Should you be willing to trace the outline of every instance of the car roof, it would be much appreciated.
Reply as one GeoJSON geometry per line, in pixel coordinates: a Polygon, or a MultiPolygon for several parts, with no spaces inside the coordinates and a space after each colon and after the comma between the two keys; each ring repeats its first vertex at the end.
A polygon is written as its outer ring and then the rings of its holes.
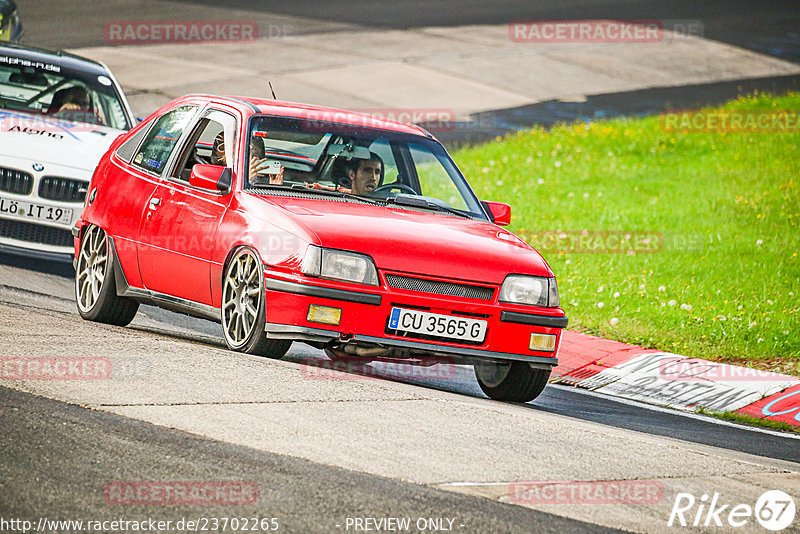
{"type": "Polygon", "coordinates": [[[240,107],[244,104],[253,113],[275,115],[341,123],[406,133],[433,138],[433,136],[422,127],[415,125],[384,118],[366,113],[300,103],[263,98],[224,95],[194,94],[183,98],[202,97],[222,101],[240,107]]]}
{"type": "Polygon", "coordinates": [[[101,63],[63,51],[56,51],[4,42],[0,43],[0,55],[7,55],[26,59],[31,61],[47,63],[70,69],[92,73],[99,75],[107,75],[109,70],[101,63]]]}

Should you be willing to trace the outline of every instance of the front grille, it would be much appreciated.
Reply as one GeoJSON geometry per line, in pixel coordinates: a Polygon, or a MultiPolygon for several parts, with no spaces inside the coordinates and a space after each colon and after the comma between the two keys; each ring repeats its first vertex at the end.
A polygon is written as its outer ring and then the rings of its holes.
{"type": "Polygon", "coordinates": [[[51,200],[67,202],[84,202],[89,183],[85,181],[69,178],[53,176],[45,176],[40,181],[38,192],[39,197],[51,200]]]}
{"type": "Polygon", "coordinates": [[[28,242],[57,246],[61,246],[72,247],[74,243],[73,237],[70,230],[66,230],[19,221],[0,219],[0,236],[28,242]]]}
{"type": "Polygon", "coordinates": [[[33,186],[33,176],[26,172],[10,168],[0,167],[0,191],[23,195],[28,195],[32,192],[33,186]]]}
{"type": "Polygon", "coordinates": [[[410,277],[391,274],[387,274],[386,278],[390,287],[414,291],[469,298],[487,300],[491,300],[494,292],[492,288],[424,279],[410,277]]]}

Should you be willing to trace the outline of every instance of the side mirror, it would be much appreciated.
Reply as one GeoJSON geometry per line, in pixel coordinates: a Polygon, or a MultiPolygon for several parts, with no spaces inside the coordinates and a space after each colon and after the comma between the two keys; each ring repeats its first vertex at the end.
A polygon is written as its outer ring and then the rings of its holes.
{"type": "Polygon", "coordinates": [[[191,186],[209,190],[215,190],[224,195],[231,191],[232,183],[232,170],[227,167],[223,167],[219,165],[203,164],[195,164],[192,168],[189,179],[189,183],[191,186]]]}
{"type": "Polygon", "coordinates": [[[511,221],[511,207],[507,204],[490,201],[481,201],[482,205],[486,208],[492,218],[494,223],[500,226],[508,226],[511,221]]]}

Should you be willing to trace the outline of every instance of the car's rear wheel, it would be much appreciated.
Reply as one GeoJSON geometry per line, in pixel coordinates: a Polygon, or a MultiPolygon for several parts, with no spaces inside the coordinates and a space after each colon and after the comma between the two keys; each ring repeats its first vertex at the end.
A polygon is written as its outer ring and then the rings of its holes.
{"type": "Polygon", "coordinates": [[[79,313],[86,320],[121,326],[129,324],[137,313],[139,303],[131,299],[120,297],[116,294],[116,286],[114,278],[114,266],[115,258],[106,233],[98,226],[90,226],[82,235],[76,269],[76,302],[79,313]]]}
{"type": "Polygon", "coordinates": [[[242,247],[233,254],[226,267],[223,278],[221,316],[224,336],[228,347],[233,350],[275,358],[283,357],[291,345],[290,340],[273,340],[267,338],[264,330],[266,309],[263,272],[260,258],[250,248],[242,247]]]}
{"type": "Polygon", "coordinates": [[[527,402],[537,398],[546,385],[550,375],[550,369],[537,369],[524,362],[514,361],[506,363],[493,363],[489,362],[475,365],[474,370],[479,385],[486,395],[495,400],[511,402],[527,402]]]}

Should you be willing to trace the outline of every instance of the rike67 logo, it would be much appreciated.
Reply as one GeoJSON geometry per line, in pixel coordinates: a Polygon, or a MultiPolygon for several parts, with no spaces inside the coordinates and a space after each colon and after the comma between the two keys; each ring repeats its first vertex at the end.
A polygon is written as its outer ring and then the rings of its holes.
{"type": "Polygon", "coordinates": [[[726,531],[731,527],[755,526],[756,521],[761,527],[770,531],[780,531],[791,525],[795,518],[796,508],[793,498],[785,492],[778,490],[772,490],[764,493],[759,497],[754,506],[747,504],[728,504],[717,491],[711,496],[704,494],[698,499],[690,493],[678,493],[669,517],[668,526],[697,527],[724,527],[726,531]]]}

